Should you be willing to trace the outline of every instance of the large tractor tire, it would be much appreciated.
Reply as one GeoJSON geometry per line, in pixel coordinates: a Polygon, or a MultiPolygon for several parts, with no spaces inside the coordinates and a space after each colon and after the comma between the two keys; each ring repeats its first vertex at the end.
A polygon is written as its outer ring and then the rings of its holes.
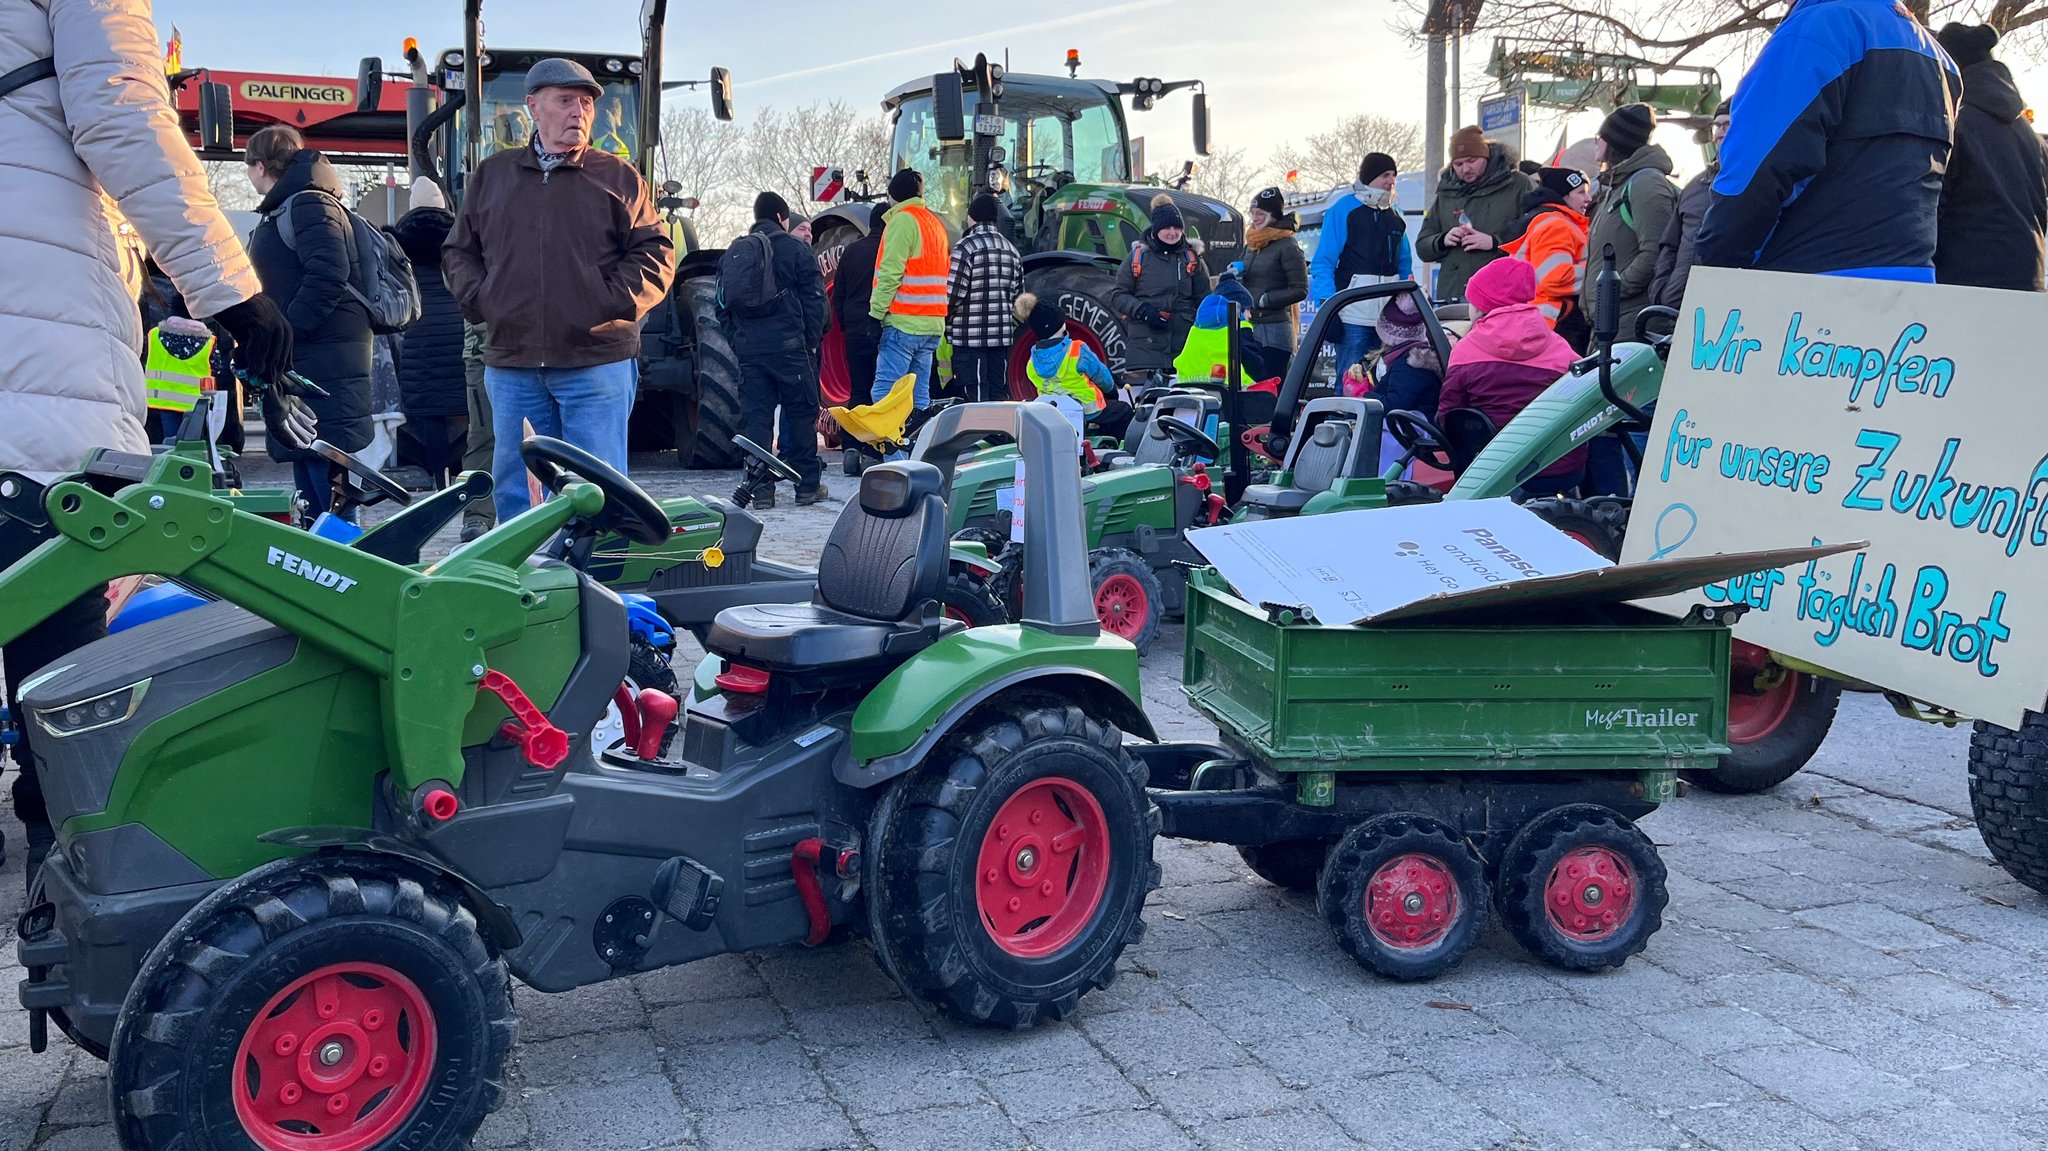
{"type": "Polygon", "coordinates": [[[1152,855],[1161,817],[1145,791],[1146,769],[1121,746],[1119,731],[1070,705],[1046,703],[997,716],[951,740],[921,768],[896,782],[873,816],[866,881],[869,935],[881,964],[906,989],[964,1020],[1012,1028],[1074,1016],[1081,996],[1114,980],[1118,956],[1143,934],[1142,906],[1161,875],[1152,855]]]}
{"type": "Polygon", "coordinates": [[[420,877],[410,865],[367,856],[280,860],[222,888],[195,907],[147,957],[119,1017],[110,1055],[111,1098],[121,1146],[142,1151],[466,1146],[479,1124],[503,1100],[506,1067],[516,1033],[506,966],[487,948],[474,918],[453,893],[420,877]]]}
{"type": "MultiPolygon", "coordinates": [[[[835,309],[830,309],[827,328],[820,349],[820,390],[824,407],[848,405],[851,392],[850,372],[846,357],[845,338],[835,309]]],[[[844,251],[863,236],[859,228],[843,221],[834,226],[826,223],[825,229],[814,237],[812,249],[825,281],[827,300],[831,298],[839,263],[844,251]]],[[[823,417],[820,427],[836,430],[829,417],[823,417]]]]}
{"type": "Polygon", "coordinates": [[[1606,499],[1583,500],[1564,497],[1553,497],[1527,501],[1523,506],[1566,535],[1571,537],[1610,562],[1619,562],[1627,526],[1627,511],[1625,505],[1606,499]]]}
{"type": "MultiPolygon", "coordinates": [[[[1067,316],[1069,333],[1097,352],[1104,360],[1113,376],[1120,376],[1127,363],[1129,340],[1124,323],[1109,302],[1116,270],[1100,263],[1065,263],[1027,269],[1023,289],[1055,304],[1067,316]]],[[[1012,352],[1009,377],[1013,399],[1031,400],[1036,396],[1024,369],[1029,359],[1031,340],[1022,334],[1012,352]]]]}
{"type": "Polygon", "coordinates": [[[2019,731],[1980,721],[1973,726],[1969,756],[1971,807],[1981,836],[1995,861],[2017,880],[2038,891],[2048,894],[2048,715],[2029,710],[2019,731]]]}
{"type": "Polygon", "coordinates": [[[741,375],[736,356],[716,314],[716,279],[706,275],[685,281],[676,291],[687,296],[696,331],[695,382],[676,395],[673,419],[680,468],[727,469],[740,466],[741,452],[731,441],[740,430],[740,399],[741,375]]]}

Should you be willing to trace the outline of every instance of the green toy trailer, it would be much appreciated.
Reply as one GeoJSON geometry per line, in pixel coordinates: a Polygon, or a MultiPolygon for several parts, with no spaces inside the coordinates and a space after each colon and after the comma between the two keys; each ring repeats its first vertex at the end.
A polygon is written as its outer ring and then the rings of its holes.
{"type": "Polygon", "coordinates": [[[1351,627],[1303,621],[1290,609],[1239,600],[1214,568],[1190,573],[1183,692],[1220,730],[1221,744],[1142,747],[1166,836],[1235,844],[1254,871],[1280,886],[1317,893],[1319,909],[1345,951],[1380,976],[1427,979],[1453,967],[1482,936],[1491,905],[1511,934],[1541,960],[1573,971],[1614,968],[1641,950],[1660,925],[1666,898],[1664,866],[1635,821],[1679,794],[1679,773],[1709,767],[1726,751],[1731,611],[1701,608],[1678,621],[1620,601],[1685,589],[1697,583],[1600,585],[1600,578],[1577,577],[1544,594],[1509,586],[1487,591],[1521,593],[1478,608],[1424,602],[1398,620],[1351,627]]]}
{"type": "Polygon", "coordinates": [[[615,469],[560,441],[529,438],[522,453],[554,497],[428,566],[386,558],[375,541],[427,536],[458,513],[452,489],[419,501],[348,546],[236,511],[192,459],[98,454],[75,476],[40,491],[20,476],[0,476],[0,515],[46,518],[55,537],[0,574],[3,642],[108,578],[142,572],[177,577],[223,600],[131,629],[77,651],[21,687],[59,843],[39,874],[18,935],[33,1048],[44,1048],[49,1021],[109,1063],[114,1118],[125,1148],[460,1147],[500,1099],[515,1028],[507,976],[555,992],[722,953],[825,939],[839,925],[866,931],[883,966],[908,989],[961,1018],[1013,1027],[1074,1012],[1079,996],[1110,981],[1158,872],[1151,855],[1158,818],[1119,730],[1147,739],[1134,649],[1098,629],[1081,568],[1080,494],[1072,428],[1035,404],[953,408],[925,429],[916,460],[871,468],[832,532],[812,602],[731,608],[718,616],[680,718],[674,700],[651,692],[625,701],[644,728],[680,719],[671,754],[643,739],[600,750],[588,738],[628,670],[625,606],[582,569],[597,538],[612,532],[652,547],[672,531],[660,506],[615,469]],[[1045,515],[1025,533],[1023,623],[968,630],[941,614],[936,594],[948,566],[943,498],[954,456],[995,431],[1016,437],[1045,515]]]}

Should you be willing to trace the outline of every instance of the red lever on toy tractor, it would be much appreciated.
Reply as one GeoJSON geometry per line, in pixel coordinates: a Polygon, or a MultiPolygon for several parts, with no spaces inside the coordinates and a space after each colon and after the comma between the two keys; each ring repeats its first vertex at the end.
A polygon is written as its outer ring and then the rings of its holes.
{"type": "Polygon", "coordinates": [[[1193,486],[1203,497],[1203,507],[1198,516],[1207,525],[1215,525],[1222,522],[1222,518],[1227,509],[1227,501],[1213,490],[1213,483],[1203,463],[1195,463],[1192,468],[1190,474],[1179,477],[1179,482],[1193,486]]]}
{"type": "Polygon", "coordinates": [[[504,702],[515,718],[502,724],[499,735],[519,745],[528,763],[543,769],[553,769],[567,757],[569,744],[567,734],[552,724],[515,682],[501,672],[493,670],[486,673],[479,685],[480,690],[489,691],[504,702]]]}

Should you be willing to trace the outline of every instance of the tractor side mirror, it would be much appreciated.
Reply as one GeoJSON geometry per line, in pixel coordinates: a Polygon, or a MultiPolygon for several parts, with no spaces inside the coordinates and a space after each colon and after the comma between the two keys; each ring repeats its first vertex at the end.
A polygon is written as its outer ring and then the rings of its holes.
{"type": "Polygon", "coordinates": [[[967,140],[962,79],[957,72],[933,75],[934,97],[933,118],[936,135],[942,142],[957,143],[967,140]]]}
{"type": "Polygon", "coordinates": [[[235,146],[232,90],[227,84],[219,82],[203,82],[199,90],[201,152],[232,152],[235,146]]]}
{"type": "Polygon", "coordinates": [[[1206,157],[1211,155],[1211,126],[1210,113],[1205,92],[1196,92],[1193,97],[1193,137],[1196,154],[1206,157]]]}
{"type": "Polygon", "coordinates": [[[356,104],[355,110],[359,113],[375,112],[380,107],[384,74],[381,57],[363,57],[359,65],[356,104]]]}
{"type": "Polygon", "coordinates": [[[723,67],[714,66],[711,71],[710,84],[714,117],[721,122],[730,122],[734,117],[733,81],[730,71],[723,67]]]}

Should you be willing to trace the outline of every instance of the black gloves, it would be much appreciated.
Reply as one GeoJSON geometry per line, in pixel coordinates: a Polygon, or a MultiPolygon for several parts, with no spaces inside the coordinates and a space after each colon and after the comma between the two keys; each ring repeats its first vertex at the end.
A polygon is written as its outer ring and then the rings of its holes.
{"type": "Polygon", "coordinates": [[[259,295],[218,313],[215,318],[235,340],[235,365],[259,383],[266,386],[282,379],[293,365],[293,333],[290,325],[274,303],[266,296],[259,295]]]}
{"type": "Polygon", "coordinates": [[[317,417],[303,397],[310,395],[327,396],[325,391],[294,372],[284,372],[275,382],[264,385],[260,404],[268,438],[291,451],[309,452],[318,433],[317,417]]]}
{"type": "Polygon", "coordinates": [[[1164,331],[1169,327],[1168,316],[1152,305],[1141,305],[1140,319],[1151,329],[1157,331],[1164,331]]]}

